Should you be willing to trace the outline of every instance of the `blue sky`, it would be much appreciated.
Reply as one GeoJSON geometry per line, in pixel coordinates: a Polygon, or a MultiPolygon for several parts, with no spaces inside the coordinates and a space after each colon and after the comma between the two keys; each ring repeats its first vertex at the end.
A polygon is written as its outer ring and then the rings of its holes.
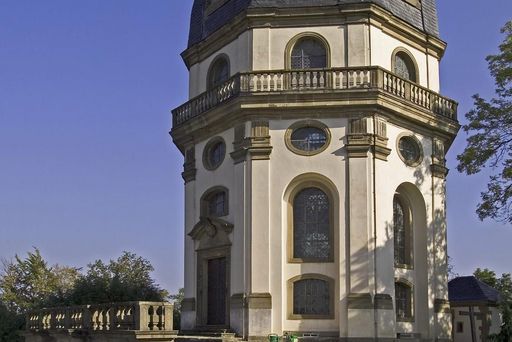
{"type": "MultiPolygon", "coordinates": [[[[23,255],[35,245],[50,262],[82,267],[97,258],[106,259],[117,257],[125,249],[150,259],[156,269],[154,275],[160,284],[173,292],[182,285],[183,256],[183,208],[182,159],[168,135],[171,124],[170,109],[186,101],[187,93],[186,69],[178,54],[186,47],[191,0],[0,0],[0,258],[9,259],[17,253],[23,255]]],[[[449,44],[442,66],[442,94],[460,101],[460,117],[472,107],[471,95],[477,92],[484,96],[492,95],[493,81],[488,74],[485,56],[496,51],[501,38],[498,30],[512,15],[512,2],[505,0],[482,1],[438,0],[442,36],[449,44]]],[[[470,273],[476,267],[490,267],[500,272],[512,272],[511,257],[512,227],[477,220],[474,210],[486,180],[485,175],[468,177],[457,173],[455,156],[463,150],[465,135],[461,133],[449,153],[448,201],[449,251],[458,273],[470,273]]]]}

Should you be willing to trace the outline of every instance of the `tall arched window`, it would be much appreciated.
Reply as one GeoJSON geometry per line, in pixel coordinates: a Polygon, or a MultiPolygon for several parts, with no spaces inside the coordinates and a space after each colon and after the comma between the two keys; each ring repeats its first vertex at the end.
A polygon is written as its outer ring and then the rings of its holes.
{"type": "Polygon", "coordinates": [[[220,85],[228,80],[230,75],[230,70],[228,58],[224,55],[220,55],[213,61],[208,72],[207,81],[207,85],[208,89],[214,88],[220,85]]]}
{"type": "Polygon", "coordinates": [[[314,187],[310,187],[301,190],[293,199],[293,258],[308,261],[324,262],[332,260],[332,245],[331,212],[329,197],[325,192],[318,188],[314,187]]]}
{"type": "Polygon", "coordinates": [[[393,65],[393,72],[400,77],[413,82],[417,82],[417,70],[413,58],[407,53],[403,51],[399,51],[394,54],[393,65]]]}
{"type": "Polygon", "coordinates": [[[327,50],[323,42],[313,37],[305,37],[298,40],[293,47],[291,54],[291,69],[299,69],[322,68],[327,68],[327,50]]]}
{"type": "Polygon", "coordinates": [[[396,316],[398,321],[411,321],[413,318],[413,311],[412,306],[413,308],[412,297],[412,286],[402,281],[396,281],[395,284],[395,302],[396,316]]]}
{"type": "Polygon", "coordinates": [[[412,266],[411,234],[411,223],[409,211],[403,200],[400,196],[396,195],[393,201],[393,219],[394,241],[394,252],[395,266],[412,266]]]}

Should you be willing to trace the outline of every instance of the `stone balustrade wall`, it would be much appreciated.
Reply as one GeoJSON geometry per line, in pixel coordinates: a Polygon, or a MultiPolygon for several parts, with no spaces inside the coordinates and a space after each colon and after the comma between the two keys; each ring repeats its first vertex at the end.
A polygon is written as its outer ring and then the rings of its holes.
{"type": "Polygon", "coordinates": [[[127,302],[125,303],[119,303],[92,305],[44,309],[35,311],[28,313],[26,319],[27,323],[26,326],[27,332],[39,332],[65,330],[80,330],[97,332],[106,331],[173,331],[173,305],[169,303],[155,302],[127,302]]]}

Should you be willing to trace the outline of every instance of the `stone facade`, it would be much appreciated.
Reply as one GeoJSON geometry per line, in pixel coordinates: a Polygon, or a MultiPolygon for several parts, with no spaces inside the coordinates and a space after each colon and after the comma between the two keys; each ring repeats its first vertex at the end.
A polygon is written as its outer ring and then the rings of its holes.
{"type": "MultiPolygon", "coordinates": [[[[445,43],[402,20],[383,6],[369,2],[331,6],[304,5],[310,8],[262,8],[243,11],[205,39],[190,46],[182,55],[189,69],[190,101],[173,111],[172,139],[185,156],[185,302],[181,325],[184,330],[227,328],[248,339],[265,339],[268,334],[292,334],[355,341],[409,339],[436,341],[451,339],[451,314],[436,304],[448,300],[446,259],[445,156],[459,129],[456,114],[457,104],[439,95],[439,63],[445,48],[445,43]],[[324,236],[329,251],[321,259],[297,257],[296,201],[298,194],[307,189],[317,189],[329,206],[323,218],[329,230],[324,236]],[[319,69],[296,70],[291,60],[296,46],[305,39],[313,40],[325,48],[325,65],[319,69]],[[321,149],[300,149],[292,139],[299,128],[307,128],[323,136],[321,149]],[[397,261],[397,200],[401,203],[407,261],[397,261]],[[229,75],[221,84],[209,85],[212,66],[220,57],[226,60],[229,75]],[[410,80],[398,73],[398,57],[404,55],[409,62],[410,80]],[[298,293],[302,285],[322,289],[322,296],[298,293]],[[416,153],[414,160],[409,160],[407,143],[416,153]],[[315,300],[325,300],[324,308],[315,307],[315,300]],[[397,290],[402,288],[406,290],[398,297],[397,290]],[[306,300],[305,309],[298,308],[306,300]]],[[[311,233],[306,239],[319,240],[311,233]]]]}

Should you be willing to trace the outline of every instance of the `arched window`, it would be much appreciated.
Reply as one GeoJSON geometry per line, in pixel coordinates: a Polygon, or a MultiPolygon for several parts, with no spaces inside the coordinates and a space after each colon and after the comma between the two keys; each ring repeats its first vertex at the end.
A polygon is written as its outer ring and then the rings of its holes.
{"type": "Polygon", "coordinates": [[[332,260],[332,246],[331,211],[329,198],[327,194],[319,188],[314,187],[310,187],[301,190],[293,199],[293,258],[308,261],[324,262],[332,260]]]}
{"type": "Polygon", "coordinates": [[[320,274],[305,274],[296,277],[288,281],[288,297],[289,319],[326,319],[333,318],[334,286],[334,282],[332,279],[320,274]]]}
{"type": "Polygon", "coordinates": [[[412,298],[412,286],[402,281],[397,281],[399,282],[395,282],[395,302],[396,316],[398,321],[410,321],[413,319],[412,298]]]}
{"type": "Polygon", "coordinates": [[[404,266],[412,266],[411,233],[411,223],[409,211],[403,200],[400,196],[396,195],[393,200],[393,219],[394,241],[394,252],[395,266],[403,267],[404,266]]]}
{"type": "Polygon", "coordinates": [[[224,55],[220,55],[213,61],[208,72],[207,81],[207,85],[208,89],[214,88],[220,85],[228,80],[230,75],[230,70],[228,58],[224,55]]]}
{"type": "Polygon", "coordinates": [[[299,69],[322,68],[327,68],[327,50],[323,42],[313,37],[305,37],[298,40],[293,47],[291,54],[291,64],[290,62],[291,69],[299,69]]]}
{"type": "Polygon", "coordinates": [[[208,217],[218,217],[227,216],[229,211],[228,200],[228,189],[221,187],[216,187],[208,191],[202,196],[201,203],[201,216],[208,217]]]}
{"type": "Polygon", "coordinates": [[[414,61],[412,57],[407,53],[403,51],[399,51],[394,54],[393,67],[393,72],[400,77],[413,82],[417,82],[417,69],[414,61]]]}

